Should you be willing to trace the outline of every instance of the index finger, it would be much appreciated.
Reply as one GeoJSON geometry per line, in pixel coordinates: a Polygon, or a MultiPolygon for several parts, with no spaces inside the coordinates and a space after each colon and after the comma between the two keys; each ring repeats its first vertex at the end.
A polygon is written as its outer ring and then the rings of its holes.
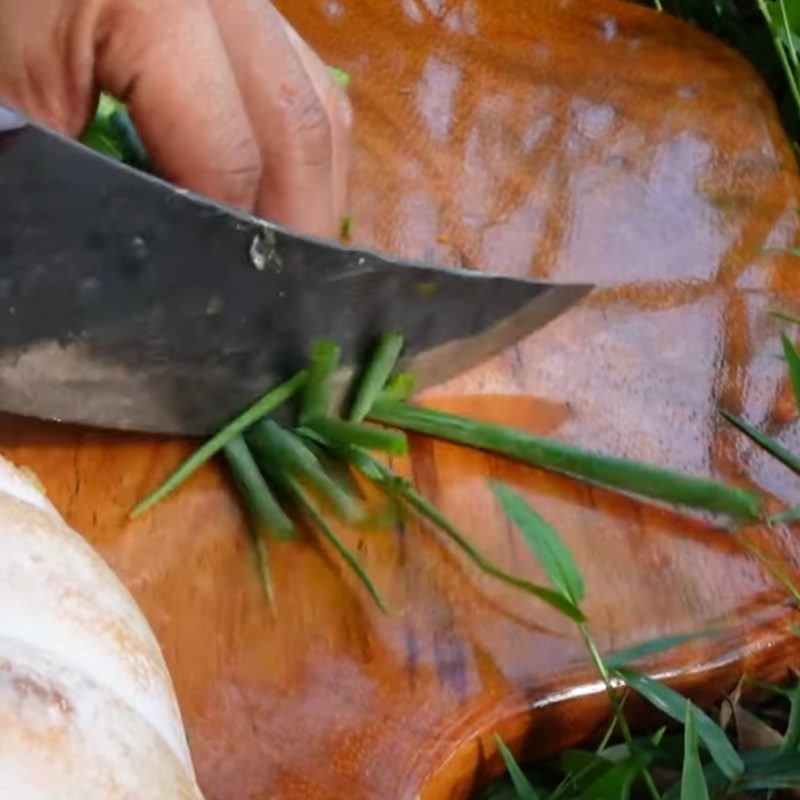
{"type": "Polygon", "coordinates": [[[117,0],[108,4],[100,22],[96,70],[99,84],[126,103],[157,171],[173,182],[221,202],[252,210],[256,201],[261,171],[261,158],[228,57],[207,3],[180,0],[132,2],[117,0]]]}

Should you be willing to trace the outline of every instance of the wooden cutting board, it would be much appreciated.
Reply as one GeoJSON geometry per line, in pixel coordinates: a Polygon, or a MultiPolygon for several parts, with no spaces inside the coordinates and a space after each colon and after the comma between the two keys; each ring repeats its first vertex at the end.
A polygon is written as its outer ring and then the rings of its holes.
{"type": "MultiPolygon", "coordinates": [[[[605,0],[284,0],[285,12],[328,61],[351,72],[355,117],[352,202],[356,240],[402,255],[514,274],[596,282],[600,287],[588,301],[510,351],[433,393],[426,401],[610,452],[761,488],[775,508],[800,501],[800,481],[719,421],[720,406],[740,412],[800,451],[800,432],[768,307],[800,311],[800,261],[762,251],[796,243],[800,189],[795,164],[767,91],[743,60],[696,30],[644,8],[605,0]]],[[[37,470],[59,508],[99,549],[130,587],[160,637],[177,689],[201,783],[210,800],[428,798],[464,797],[499,768],[491,736],[498,730],[523,754],[542,755],[580,740],[601,725],[607,709],[582,647],[569,625],[526,596],[482,577],[434,532],[413,526],[350,535],[383,592],[405,615],[387,619],[313,537],[274,549],[278,612],[270,614],[257,580],[240,514],[222,472],[211,466],[148,517],[128,525],[125,514],[187,451],[185,443],[2,420],[0,445],[14,459],[37,470]]],[[[730,688],[743,673],[778,678],[798,659],[798,639],[787,631],[793,605],[772,577],[733,537],[710,523],[470,451],[417,437],[404,470],[488,555],[509,569],[542,580],[541,572],[496,508],[485,483],[489,477],[512,483],[564,535],[586,576],[591,627],[605,649],[655,636],[715,627],[719,634],[655,660],[650,666],[706,702],[730,688]]],[[[798,571],[797,529],[752,530],[747,534],[794,576],[798,571]]]]}

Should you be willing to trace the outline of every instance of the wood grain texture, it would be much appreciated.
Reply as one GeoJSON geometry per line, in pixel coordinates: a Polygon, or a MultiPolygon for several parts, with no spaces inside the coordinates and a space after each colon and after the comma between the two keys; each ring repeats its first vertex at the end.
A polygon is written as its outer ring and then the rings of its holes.
{"type": "MultiPolygon", "coordinates": [[[[764,313],[772,306],[800,312],[800,269],[796,260],[762,252],[797,242],[799,185],[795,164],[766,90],[744,61],[698,31],[641,7],[599,0],[285,0],[283,10],[330,63],[348,69],[356,114],[352,205],[356,240],[399,254],[515,274],[595,281],[600,287],[588,301],[514,349],[430,394],[429,402],[615,453],[761,488],[775,508],[800,500],[799,478],[753,448],[719,419],[719,407],[735,410],[800,450],[800,426],[779,356],[778,324],[764,313]]],[[[3,452],[38,471],[60,511],[98,547],[138,598],[165,650],[183,711],[202,788],[214,800],[463,797],[499,768],[491,737],[499,730],[519,752],[542,755],[578,741],[602,724],[607,708],[574,630],[540,604],[480,576],[437,535],[412,525],[395,530],[348,533],[378,584],[404,616],[385,618],[324,548],[311,537],[273,549],[278,614],[265,606],[248,549],[242,520],[223,473],[208,467],[176,496],[133,525],[125,522],[126,511],[187,452],[183,443],[80,431],[6,419],[0,427],[3,452]]],[[[564,535],[587,578],[589,618],[603,648],[624,646],[655,635],[716,627],[714,639],[686,646],[650,665],[701,699],[713,699],[746,674],[778,679],[797,661],[800,646],[786,626],[794,611],[787,594],[729,533],[711,523],[445,444],[415,437],[410,460],[398,465],[497,562],[534,579],[543,577],[490,499],[486,477],[509,481],[564,535]]],[[[795,528],[745,531],[793,576],[799,571],[795,528]]]]}

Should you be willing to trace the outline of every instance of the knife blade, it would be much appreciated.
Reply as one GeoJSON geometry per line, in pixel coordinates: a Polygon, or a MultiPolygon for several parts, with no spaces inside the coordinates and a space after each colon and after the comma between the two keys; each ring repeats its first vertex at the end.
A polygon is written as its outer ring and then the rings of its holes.
{"type": "Polygon", "coordinates": [[[213,202],[104,157],[0,105],[0,409],[18,414],[100,427],[177,434],[205,434],[217,428],[268,387],[304,365],[311,341],[326,337],[343,347],[340,387],[383,331],[397,328],[407,337],[403,367],[414,372],[422,386],[440,382],[492,355],[545,324],[585,295],[591,287],[581,284],[550,284],[392,260],[374,252],[325,243],[213,202]]]}

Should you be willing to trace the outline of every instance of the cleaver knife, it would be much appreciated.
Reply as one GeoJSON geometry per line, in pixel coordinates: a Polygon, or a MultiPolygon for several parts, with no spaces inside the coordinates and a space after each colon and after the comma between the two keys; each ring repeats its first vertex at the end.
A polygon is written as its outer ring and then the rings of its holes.
{"type": "Polygon", "coordinates": [[[187,435],[207,434],[222,425],[267,388],[305,365],[310,343],[323,337],[342,346],[341,388],[382,332],[395,328],[405,334],[404,368],[413,372],[422,386],[438,383],[490,357],[556,317],[590,291],[588,285],[544,283],[407,262],[306,237],[243,212],[220,205],[113,161],[0,105],[0,409],[22,415],[107,428],[187,435]]]}

